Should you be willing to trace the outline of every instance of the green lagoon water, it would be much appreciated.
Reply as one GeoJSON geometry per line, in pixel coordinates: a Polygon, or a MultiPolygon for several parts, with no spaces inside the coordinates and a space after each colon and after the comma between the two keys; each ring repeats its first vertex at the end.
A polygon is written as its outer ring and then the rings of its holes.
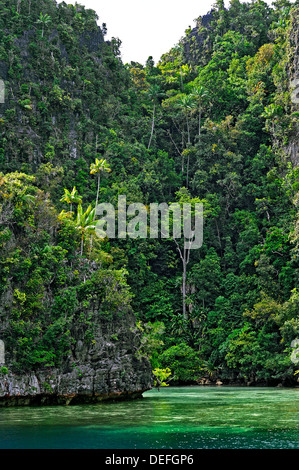
{"type": "Polygon", "coordinates": [[[54,406],[48,407],[12,408],[0,409],[0,449],[7,449],[299,449],[299,388],[211,387],[189,386],[191,387],[171,387],[163,388],[159,391],[155,389],[144,393],[143,398],[139,400],[91,405],[60,407],[54,406]]]}

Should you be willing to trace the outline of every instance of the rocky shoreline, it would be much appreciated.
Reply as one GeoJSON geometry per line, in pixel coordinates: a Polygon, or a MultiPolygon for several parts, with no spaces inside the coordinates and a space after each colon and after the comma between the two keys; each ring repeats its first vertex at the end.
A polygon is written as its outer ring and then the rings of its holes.
{"type": "Polygon", "coordinates": [[[94,369],[89,366],[82,366],[68,372],[62,373],[59,369],[52,371],[40,371],[36,373],[20,375],[9,373],[0,378],[0,407],[13,406],[89,404],[105,401],[125,400],[138,398],[142,397],[142,393],[152,388],[152,376],[146,360],[133,362],[130,357],[123,358],[122,363],[127,369],[127,373],[123,373],[120,366],[116,366],[109,370],[94,369]]]}

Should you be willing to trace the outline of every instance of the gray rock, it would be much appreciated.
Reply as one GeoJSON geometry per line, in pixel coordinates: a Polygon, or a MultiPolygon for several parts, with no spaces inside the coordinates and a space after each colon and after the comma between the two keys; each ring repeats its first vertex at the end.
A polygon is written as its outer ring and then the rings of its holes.
{"type": "Polygon", "coordinates": [[[77,338],[72,355],[65,359],[60,368],[45,367],[30,373],[18,374],[11,372],[9,362],[4,365],[9,369],[8,374],[0,374],[0,406],[55,405],[65,405],[83,403],[95,403],[104,400],[111,400],[141,397],[143,392],[151,388],[153,384],[153,378],[149,361],[143,357],[139,358],[136,354],[138,350],[138,338],[134,332],[134,316],[129,312],[109,321],[103,321],[100,316],[96,325],[95,342],[88,345],[80,334],[80,330],[74,321],[73,336],[77,338]],[[111,342],[110,337],[114,334],[123,339],[111,342]]]}

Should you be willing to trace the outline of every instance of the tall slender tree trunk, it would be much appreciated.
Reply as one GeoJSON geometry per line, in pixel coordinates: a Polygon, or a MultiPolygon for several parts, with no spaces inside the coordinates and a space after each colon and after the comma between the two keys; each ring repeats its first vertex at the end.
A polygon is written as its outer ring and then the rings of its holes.
{"type": "Polygon", "coordinates": [[[198,133],[200,139],[201,133],[201,118],[202,110],[200,105],[199,112],[199,128],[198,133]]]}
{"type": "MultiPolygon", "coordinates": [[[[99,195],[100,181],[100,173],[98,176],[98,185],[97,189],[96,204],[96,208],[98,204],[99,195]]],[[[94,214],[94,221],[95,219],[95,212],[94,214]]]]}
{"type": "MultiPolygon", "coordinates": [[[[98,203],[99,196],[100,180],[100,174],[98,174],[98,185],[97,189],[96,204],[94,213],[93,222],[95,219],[96,214],[96,210],[98,203]]],[[[90,246],[90,250],[91,250],[93,242],[93,235],[91,235],[90,246]]]]}
{"type": "Polygon", "coordinates": [[[178,243],[174,237],[173,239],[176,244],[181,260],[183,265],[182,286],[182,302],[183,318],[188,321],[188,315],[186,307],[186,288],[187,270],[187,266],[189,262],[190,248],[186,248],[184,244],[184,246],[183,250],[181,250],[178,243]]]}
{"type": "Polygon", "coordinates": [[[155,122],[155,105],[154,103],[153,110],[153,114],[152,123],[151,134],[148,146],[148,150],[150,148],[153,135],[155,122]]]}
{"type": "Polygon", "coordinates": [[[82,231],[81,242],[81,257],[83,255],[83,251],[84,239],[83,233],[82,231]]]}
{"type": "Polygon", "coordinates": [[[189,146],[191,142],[190,139],[190,133],[189,122],[187,114],[186,116],[187,128],[188,144],[189,146]]]}
{"type": "Polygon", "coordinates": [[[185,249],[184,247],[184,251],[183,268],[183,272],[182,287],[183,305],[183,318],[186,319],[187,319],[186,306],[186,267],[187,269],[186,260],[185,249]]]}
{"type": "Polygon", "coordinates": [[[187,162],[187,168],[186,183],[186,187],[188,190],[189,178],[189,169],[190,159],[190,155],[188,151],[187,162]]]}
{"type": "MultiPolygon", "coordinates": [[[[187,141],[188,147],[189,147],[191,143],[190,136],[190,129],[189,124],[188,115],[186,115],[187,131],[188,139],[188,143],[187,141]]],[[[189,179],[189,168],[190,156],[188,151],[187,162],[187,171],[186,182],[186,186],[188,189],[189,179]]]]}

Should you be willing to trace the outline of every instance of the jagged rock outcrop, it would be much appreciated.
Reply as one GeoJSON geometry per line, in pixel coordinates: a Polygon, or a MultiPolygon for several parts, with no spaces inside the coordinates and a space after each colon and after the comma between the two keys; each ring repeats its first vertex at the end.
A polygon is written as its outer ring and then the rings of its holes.
{"type": "Polygon", "coordinates": [[[206,64],[206,60],[203,60],[204,53],[208,54],[211,50],[211,41],[209,35],[211,28],[211,23],[214,18],[214,10],[212,9],[211,11],[197,19],[197,23],[196,27],[192,28],[190,32],[187,37],[183,39],[183,45],[185,57],[189,59],[187,60],[194,61],[197,63],[201,63],[203,61],[202,65],[206,64]]]}
{"type": "Polygon", "coordinates": [[[22,374],[10,372],[11,355],[9,351],[5,351],[5,363],[0,364],[0,370],[7,368],[9,372],[0,375],[0,406],[49,405],[63,405],[85,403],[95,403],[105,400],[125,399],[141,397],[143,392],[151,388],[153,383],[153,377],[148,359],[138,355],[139,339],[134,330],[134,315],[126,313],[123,317],[109,320],[99,320],[95,326],[94,340],[89,345],[83,338],[82,326],[74,321],[72,335],[76,339],[71,353],[59,368],[46,367],[22,374]]]}

